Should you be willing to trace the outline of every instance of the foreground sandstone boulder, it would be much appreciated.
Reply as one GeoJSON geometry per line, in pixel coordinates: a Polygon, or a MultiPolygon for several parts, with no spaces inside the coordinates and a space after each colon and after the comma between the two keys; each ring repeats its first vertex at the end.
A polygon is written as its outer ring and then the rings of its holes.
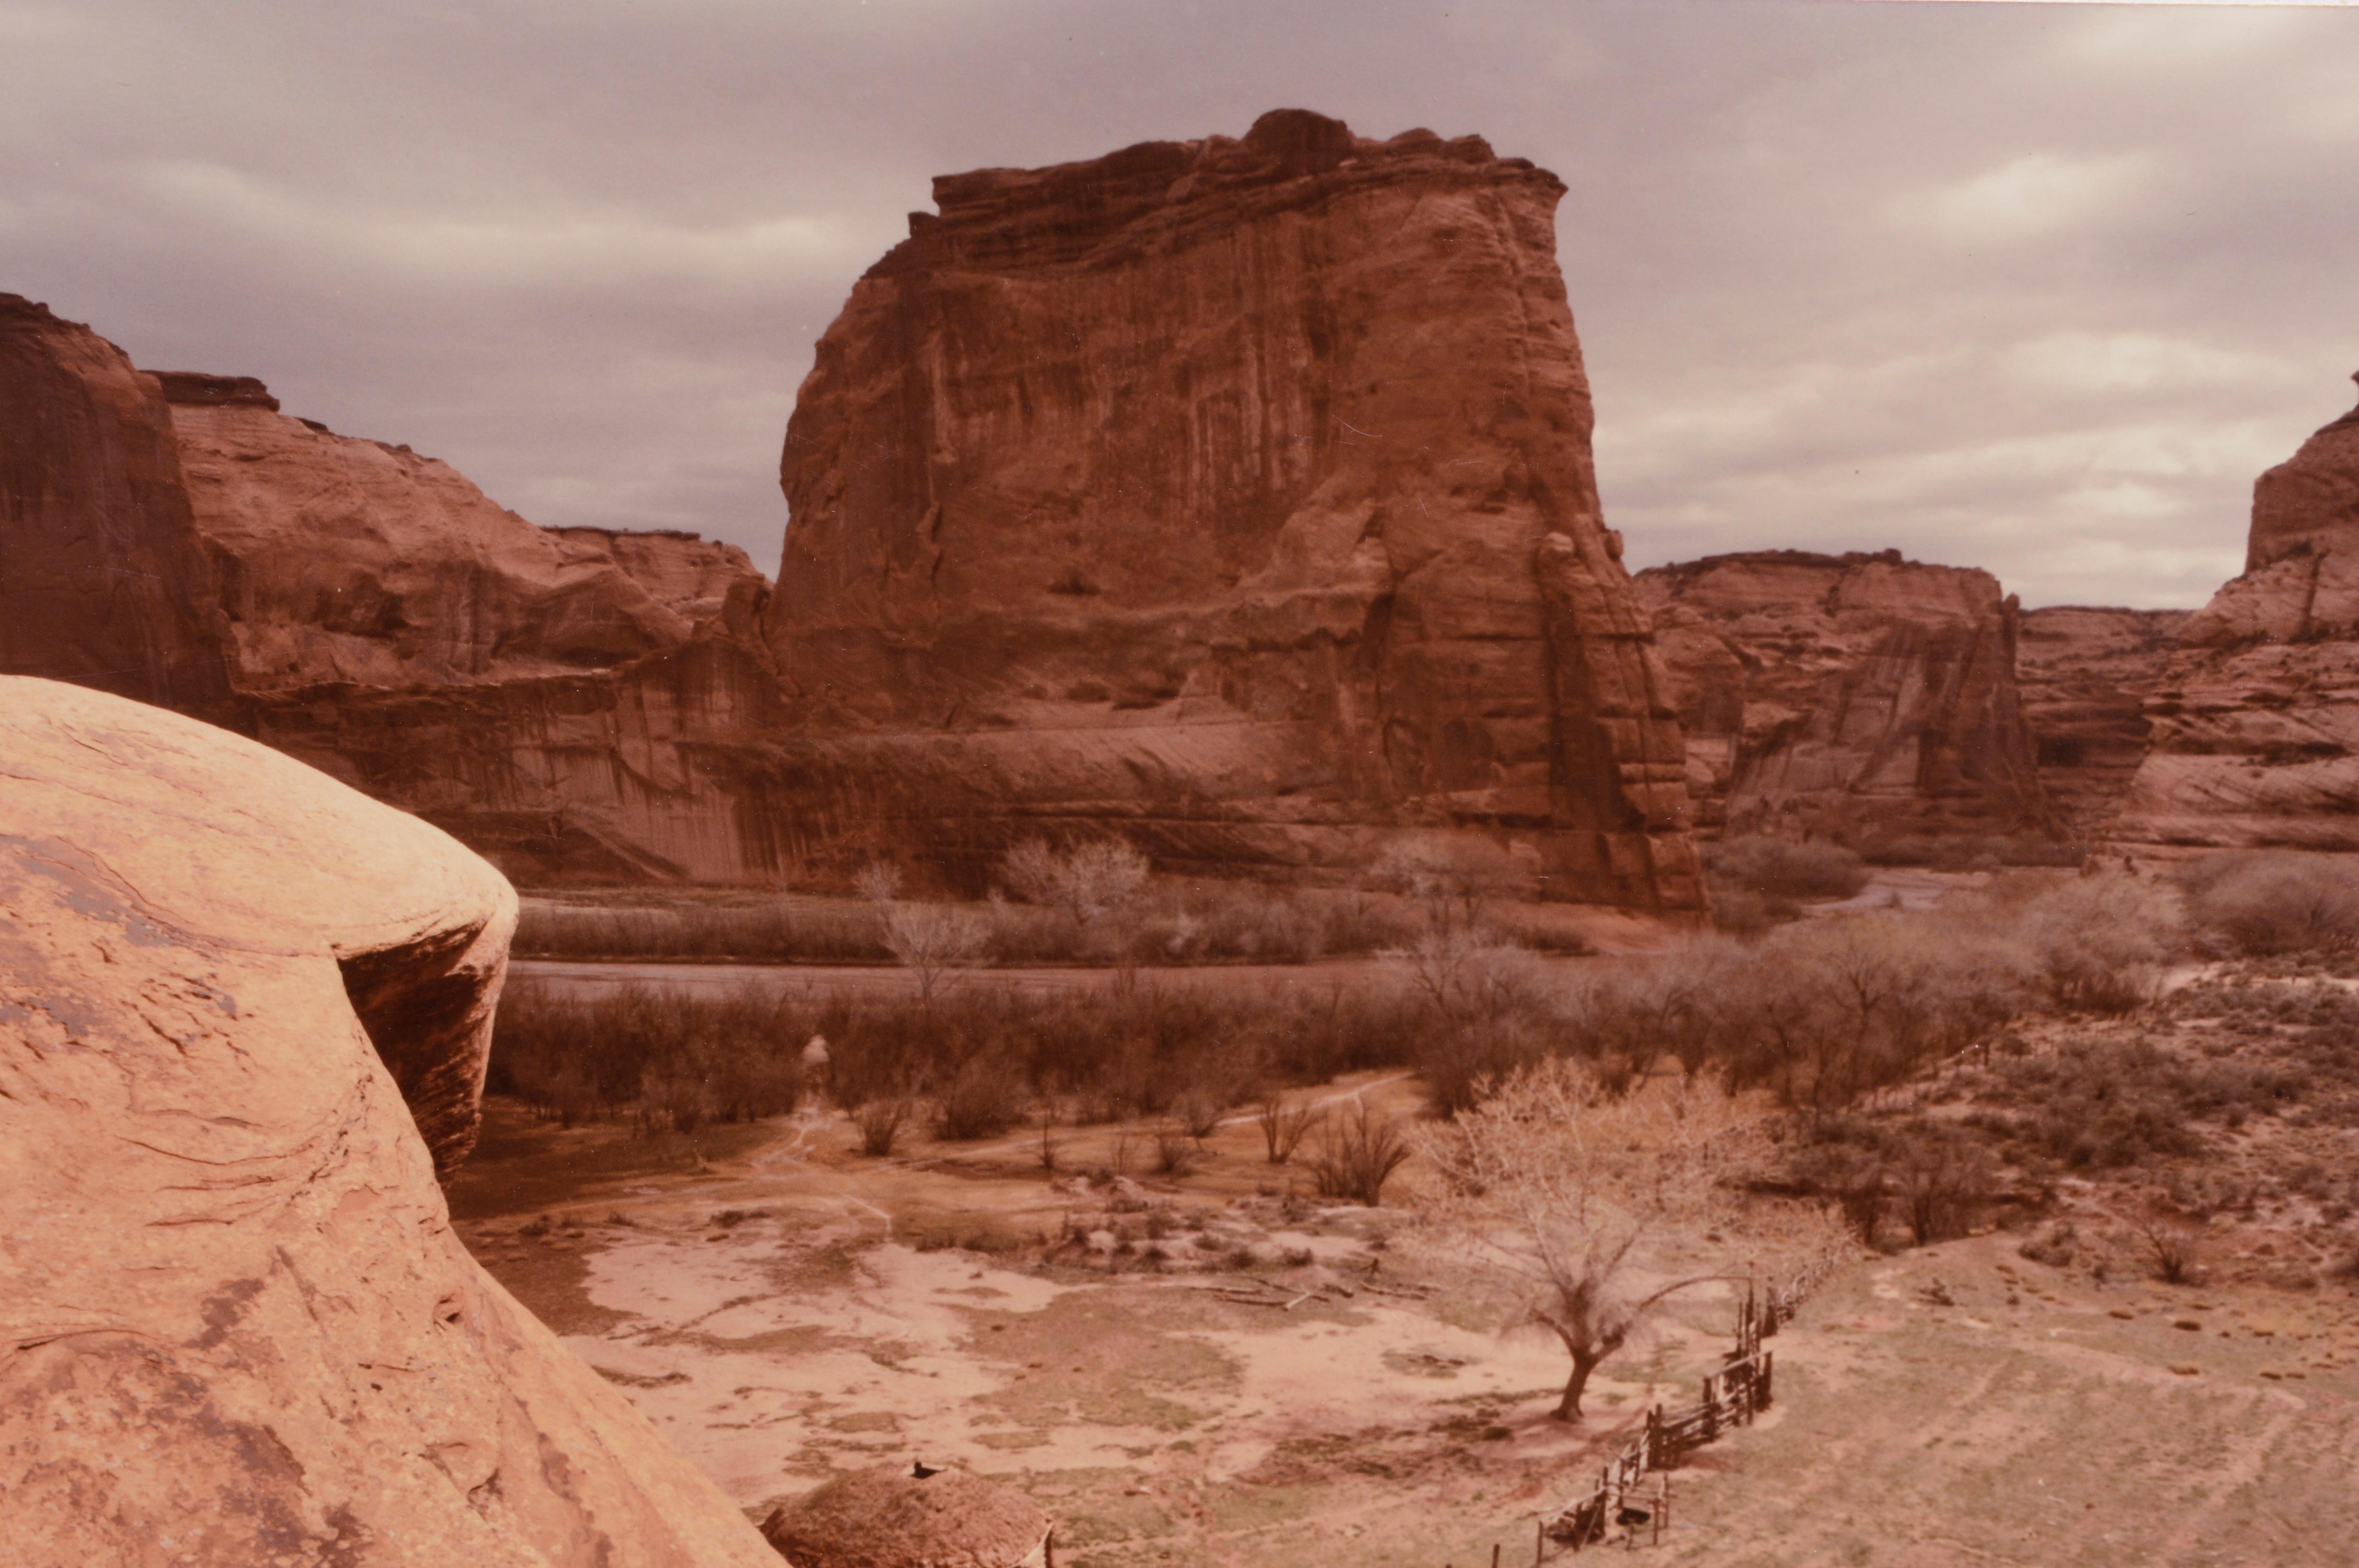
{"type": "Polygon", "coordinates": [[[1636,590],[1653,619],[1687,746],[1688,786],[1705,823],[1730,834],[1832,838],[1866,846],[1905,838],[2046,834],[2053,826],[2016,685],[2018,609],[1987,571],[1908,562],[1897,551],[1834,557],[1785,549],[1718,556],[1639,572],[1636,590]]]}
{"type": "Polygon", "coordinates": [[[899,833],[932,861],[975,868],[1028,832],[1121,830],[1169,867],[1339,877],[1364,866],[1379,843],[1423,837],[1495,861],[1537,893],[1680,911],[1701,905],[1678,725],[1641,611],[1601,514],[1591,456],[1592,399],[1555,256],[1556,177],[1474,139],[1415,131],[1377,142],[1310,112],[1277,111],[1241,138],[1143,144],[1082,164],[942,177],[908,238],[868,272],[821,341],[789,426],[780,472],[792,515],[766,631],[799,710],[796,765],[847,847],[899,833]]]}
{"type": "Polygon", "coordinates": [[[0,293],[0,673],[46,676],[162,704],[211,712],[227,697],[226,634],[209,564],[194,530],[168,411],[155,387],[114,344],[21,296],[0,293]]]}
{"type": "Polygon", "coordinates": [[[2359,408],[2319,429],[2288,461],[2262,475],[2256,485],[2245,570],[2190,619],[2146,706],[2153,739],[2109,837],[2119,848],[2155,850],[2272,847],[2359,852],[2359,408]]]}
{"type": "Polygon", "coordinates": [[[505,881],[455,842],[269,750],[195,721],[71,685],[0,676],[0,1559],[29,1568],[250,1568],[261,1564],[448,1565],[760,1564],[776,1559],[723,1497],[473,1264],[451,1230],[432,1161],[464,1152],[516,903],[505,881]]]}

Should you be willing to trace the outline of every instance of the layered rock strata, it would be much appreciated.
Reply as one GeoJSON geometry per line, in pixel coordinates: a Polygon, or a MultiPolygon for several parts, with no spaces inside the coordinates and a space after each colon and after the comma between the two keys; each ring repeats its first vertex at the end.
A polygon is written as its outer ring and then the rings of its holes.
{"type": "Polygon", "coordinates": [[[1241,138],[1144,144],[1084,164],[949,176],[823,336],[788,428],[781,474],[792,517],[766,626],[816,771],[859,783],[822,785],[821,811],[847,843],[899,836],[942,863],[977,865],[1026,832],[1119,830],[1170,865],[1350,876],[1382,841],[1425,835],[1516,872],[1532,892],[1679,911],[1700,905],[1677,716],[1594,487],[1590,393],[1554,253],[1555,177],[1481,142],[1418,131],[1375,142],[1316,114],[1277,111],[1241,138]]]}
{"type": "Polygon", "coordinates": [[[1686,742],[1687,785],[1705,825],[1730,835],[1765,834],[1872,844],[1907,838],[2044,834],[2053,826],[2015,680],[2019,610],[1988,572],[1905,561],[1897,551],[1838,556],[1769,550],[1712,557],[1638,573],[1636,596],[1652,618],[1686,742]]]}
{"type": "Polygon", "coordinates": [[[212,712],[228,697],[224,628],[210,565],[195,532],[168,411],[153,381],[141,375],[114,344],[19,296],[0,293],[0,673],[52,676],[158,704],[212,712]]]}
{"type": "Polygon", "coordinates": [[[2152,740],[2109,836],[2118,847],[2169,850],[2267,846],[2359,852],[2359,408],[2319,429],[2288,461],[2263,474],[2256,483],[2245,570],[2190,619],[2145,706],[2152,740]]]}
{"type": "Polygon", "coordinates": [[[2068,838],[2085,843],[2100,837],[2117,811],[2146,753],[2149,730],[2143,705],[2177,644],[2179,635],[2192,611],[2058,606],[2023,611],[2017,643],[2017,678],[2022,712],[2035,740],[2040,782],[2068,838]]]}
{"type": "Polygon", "coordinates": [[[0,677],[0,1177],[10,1212],[0,1232],[0,1528],[8,1561],[39,1567],[236,1568],[279,1563],[516,1568],[776,1563],[775,1555],[712,1484],[668,1450],[643,1419],[475,1266],[451,1229],[432,1160],[463,1148],[516,904],[499,876],[445,836],[255,743],[176,715],[56,681],[0,677]]]}
{"type": "Polygon", "coordinates": [[[400,446],[337,435],[318,423],[287,416],[258,380],[168,372],[160,375],[196,525],[213,561],[234,639],[236,685],[246,692],[277,692],[331,683],[388,687],[458,686],[604,668],[686,643],[697,619],[715,613],[733,582],[759,577],[741,551],[681,534],[631,535],[593,529],[543,530],[495,503],[449,465],[400,446]]]}

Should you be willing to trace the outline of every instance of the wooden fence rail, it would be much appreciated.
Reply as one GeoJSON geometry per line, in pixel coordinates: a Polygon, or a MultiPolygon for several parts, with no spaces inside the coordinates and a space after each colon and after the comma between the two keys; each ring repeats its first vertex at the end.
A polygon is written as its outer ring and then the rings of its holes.
{"type": "Polygon", "coordinates": [[[1735,1346],[1716,1370],[1702,1379],[1699,1403],[1669,1411],[1659,1404],[1650,1409],[1641,1430],[1603,1469],[1591,1490],[1539,1516],[1536,1531],[1535,1565],[1546,1559],[1551,1543],[1573,1551],[1602,1541],[1612,1528],[1651,1525],[1657,1541],[1667,1525],[1670,1498],[1667,1477],[1643,1491],[1639,1484],[1647,1475],[1679,1468],[1690,1450],[1712,1442],[1731,1427],[1748,1423],[1772,1402],[1775,1357],[1763,1344],[1795,1314],[1803,1298],[1834,1269],[1837,1260],[1829,1256],[1765,1294],[1749,1290],[1739,1310],[1735,1346]]]}

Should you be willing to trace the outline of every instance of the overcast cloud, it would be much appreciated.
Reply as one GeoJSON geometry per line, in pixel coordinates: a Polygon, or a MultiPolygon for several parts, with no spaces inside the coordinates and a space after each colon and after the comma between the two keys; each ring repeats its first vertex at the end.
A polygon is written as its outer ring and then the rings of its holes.
{"type": "Polygon", "coordinates": [[[2197,604],[2240,567],[2251,479],[2349,405],[2359,356],[2359,12],[2028,5],[1693,4],[1027,3],[1023,0],[525,0],[463,5],[0,0],[0,285],[92,323],[145,365],[260,374],[294,413],[444,457],[535,522],[691,528],[739,543],[774,570],[786,514],[775,477],[783,428],[816,338],[940,172],[1083,158],[1139,140],[1241,133],[1266,108],[1298,104],[1343,117],[1364,135],[1475,133],[1564,177],[1560,252],[1595,390],[1603,499],[1638,565],[1749,547],[1884,548],[1993,569],[2028,603],[2197,604]]]}

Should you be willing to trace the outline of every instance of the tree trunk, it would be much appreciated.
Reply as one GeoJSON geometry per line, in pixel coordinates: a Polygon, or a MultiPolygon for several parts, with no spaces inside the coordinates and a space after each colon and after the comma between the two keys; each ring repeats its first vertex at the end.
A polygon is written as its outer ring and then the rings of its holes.
{"type": "Polygon", "coordinates": [[[1569,1422],[1582,1421],[1581,1399],[1591,1375],[1604,1357],[1603,1353],[1585,1353],[1576,1349],[1572,1352],[1573,1367],[1559,1407],[1554,1412],[1554,1419],[1569,1422]]]}

